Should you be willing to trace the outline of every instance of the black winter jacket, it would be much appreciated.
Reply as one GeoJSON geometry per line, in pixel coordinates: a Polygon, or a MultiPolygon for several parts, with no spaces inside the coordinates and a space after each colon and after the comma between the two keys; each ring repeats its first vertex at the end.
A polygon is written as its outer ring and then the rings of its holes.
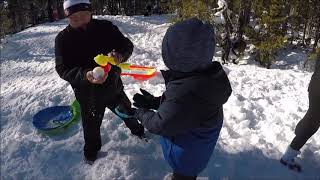
{"type": "Polygon", "coordinates": [[[171,71],[164,71],[163,75],[166,85],[166,90],[161,97],[165,98],[156,112],[145,109],[138,109],[135,114],[135,115],[150,132],[160,135],[169,137],[181,134],[186,133],[192,129],[199,128],[212,128],[219,122],[223,121],[223,104],[226,103],[232,91],[228,78],[219,62],[213,62],[211,66],[206,70],[202,72],[182,73],[171,71]]]}
{"type": "Polygon", "coordinates": [[[133,49],[133,43],[121,33],[118,28],[109,21],[92,19],[85,30],[74,29],[69,25],[57,35],[55,42],[56,70],[60,77],[70,83],[75,93],[76,97],[80,103],[91,99],[95,97],[103,101],[111,101],[113,97],[123,89],[123,85],[120,77],[121,69],[113,65],[105,83],[101,85],[91,84],[86,78],[87,71],[91,70],[98,65],[94,61],[94,57],[99,54],[104,54],[106,55],[114,49],[117,52],[123,55],[125,61],[131,56],[133,49]]]}

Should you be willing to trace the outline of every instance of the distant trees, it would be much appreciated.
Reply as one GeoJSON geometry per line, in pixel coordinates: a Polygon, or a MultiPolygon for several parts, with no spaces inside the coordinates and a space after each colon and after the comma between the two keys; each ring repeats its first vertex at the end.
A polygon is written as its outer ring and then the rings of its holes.
{"type": "Polygon", "coordinates": [[[0,1],[0,19],[1,25],[0,34],[2,38],[5,34],[18,32],[30,26],[49,21],[51,22],[58,19],[64,18],[63,7],[63,0],[9,0],[5,1],[0,1]]]}
{"type": "MultiPolygon", "coordinates": [[[[197,17],[210,23],[215,24],[217,37],[217,41],[220,46],[226,46],[235,39],[239,42],[245,42],[255,45],[255,59],[267,68],[275,61],[275,55],[279,49],[287,45],[301,46],[305,48],[310,49],[310,53],[315,53],[317,46],[320,42],[320,0],[91,0],[93,8],[93,13],[99,15],[148,15],[147,10],[147,6],[152,9],[152,13],[172,13],[176,14],[174,21],[180,21],[192,17],[197,17]]],[[[64,18],[63,4],[63,0],[8,0],[0,2],[0,38],[6,34],[18,32],[27,27],[40,23],[64,18]]],[[[230,48],[238,48],[233,45],[230,48]]],[[[240,45],[242,49],[246,46],[240,45]]],[[[224,48],[227,52],[229,48],[224,48]]]]}
{"type": "MultiPolygon", "coordinates": [[[[0,31],[0,38],[6,34],[18,32],[28,27],[39,23],[48,22],[64,18],[63,1],[65,0],[7,0],[3,1],[0,1],[0,22],[1,26],[0,31]]],[[[93,13],[99,15],[143,15],[146,11],[146,4],[149,3],[152,5],[152,9],[157,7],[157,12],[160,12],[160,8],[162,13],[168,13],[168,9],[169,0],[91,0],[93,8],[93,13]]]]}
{"type": "MultiPolygon", "coordinates": [[[[224,43],[234,40],[240,41],[244,40],[255,45],[255,59],[268,69],[275,60],[275,56],[278,50],[289,44],[296,46],[302,46],[310,50],[310,55],[315,52],[320,40],[320,0],[172,0],[171,5],[177,14],[175,21],[179,21],[191,17],[195,16],[210,23],[215,24],[217,31],[217,40],[223,46],[227,46],[231,43],[224,43]],[[222,16],[223,24],[219,22],[222,16]],[[223,4],[227,4],[227,8],[224,8],[223,4]]],[[[225,50],[229,48],[224,47],[225,50]]]]}

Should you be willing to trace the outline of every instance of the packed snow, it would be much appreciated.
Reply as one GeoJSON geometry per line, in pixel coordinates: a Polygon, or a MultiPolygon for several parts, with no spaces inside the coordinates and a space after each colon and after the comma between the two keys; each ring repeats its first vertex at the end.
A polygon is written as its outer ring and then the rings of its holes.
{"type": "MultiPolygon", "coordinates": [[[[129,131],[124,125],[110,110],[106,110],[101,129],[103,145],[97,161],[91,166],[84,163],[82,155],[83,139],[81,123],[72,126],[63,134],[51,137],[41,134],[33,127],[32,122],[33,115],[40,110],[50,106],[63,105],[69,105],[74,98],[73,92],[69,84],[60,78],[54,69],[54,38],[67,24],[66,20],[42,24],[7,37],[1,47],[1,180],[20,179],[86,179],[99,180],[124,179],[128,180],[161,179],[171,170],[163,158],[158,136],[154,135],[149,142],[144,142],[130,135],[129,131]]],[[[320,179],[320,132],[316,133],[302,149],[301,160],[303,172],[299,173],[291,171],[279,163],[279,159],[294,136],[294,127],[304,115],[308,108],[308,96],[307,89],[312,73],[304,71],[301,67],[301,63],[306,56],[303,52],[291,51],[280,55],[278,64],[273,65],[271,69],[265,69],[253,63],[244,63],[225,66],[231,71],[228,75],[234,91],[224,107],[224,123],[217,146],[207,167],[200,175],[212,179],[320,179]]],[[[170,23],[168,16],[153,16],[149,17],[135,16],[130,17],[122,16],[98,16],[99,19],[108,19],[118,26],[125,35],[132,40],[135,46],[133,54],[128,62],[146,66],[155,66],[158,70],[166,68],[161,57],[161,45],[162,39],[170,23]]],[[[159,75],[147,81],[138,81],[128,77],[122,77],[125,86],[125,90],[131,100],[141,87],[156,95],[160,95],[165,89],[163,78],[159,75]]],[[[221,50],[217,48],[215,60],[220,60],[221,50]]],[[[251,59],[248,54],[243,59],[251,59]]]]}

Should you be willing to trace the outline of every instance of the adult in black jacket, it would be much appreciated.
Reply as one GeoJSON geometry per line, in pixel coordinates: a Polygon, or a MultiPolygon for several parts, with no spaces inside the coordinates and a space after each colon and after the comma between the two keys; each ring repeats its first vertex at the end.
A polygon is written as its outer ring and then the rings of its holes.
{"type": "Polygon", "coordinates": [[[319,130],[320,126],[320,110],[319,112],[320,106],[320,47],[318,47],[317,57],[315,70],[310,81],[308,90],[309,92],[309,108],[307,112],[303,118],[299,122],[296,126],[295,131],[295,136],[288,147],[287,147],[286,151],[280,160],[281,163],[296,171],[301,171],[301,165],[294,159],[300,154],[300,150],[305,144],[308,140],[310,138],[319,130]]]}
{"type": "MultiPolygon", "coordinates": [[[[115,113],[115,108],[124,113],[131,107],[131,102],[127,97],[123,89],[123,85],[120,76],[121,70],[116,66],[112,66],[110,72],[102,78],[94,79],[92,69],[98,66],[93,60],[96,55],[103,54],[113,56],[118,64],[125,61],[131,56],[133,49],[133,43],[121,33],[118,28],[109,21],[92,19],[91,11],[91,5],[89,0],[66,0],[64,4],[65,13],[69,21],[69,25],[57,35],[55,42],[56,70],[61,78],[69,82],[73,88],[76,98],[80,104],[81,108],[82,124],[84,132],[84,138],[85,142],[84,151],[85,161],[92,164],[97,157],[97,153],[101,147],[101,142],[100,129],[106,106],[115,113]]],[[[144,128],[136,119],[130,118],[124,119],[123,117],[124,122],[134,135],[141,136],[144,134],[144,128]]]]}
{"type": "Polygon", "coordinates": [[[197,19],[193,18],[178,23],[170,27],[167,31],[162,43],[162,55],[164,62],[169,69],[168,71],[163,71],[162,74],[165,80],[166,90],[161,97],[155,97],[141,89],[142,94],[134,94],[134,105],[141,108],[135,110],[135,115],[150,132],[161,135],[161,143],[164,156],[167,161],[173,170],[172,179],[184,179],[182,180],[194,179],[207,165],[219,136],[223,121],[223,104],[227,102],[232,90],[227,76],[219,62],[212,62],[215,49],[214,29],[211,25],[204,23],[197,19]]]}

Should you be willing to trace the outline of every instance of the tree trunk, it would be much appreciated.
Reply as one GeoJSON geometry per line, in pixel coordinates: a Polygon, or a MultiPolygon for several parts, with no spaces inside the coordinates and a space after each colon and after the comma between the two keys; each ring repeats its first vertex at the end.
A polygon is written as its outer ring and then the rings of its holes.
{"type": "Polygon", "coordinates": [[[308,20],[307,20],[304,25],[303,36],[302,40],[302,44],[305,45],[305,42],[306,32],[308,24],[308,20]]]}
{"type": "Polygon", "coordinates": [[[10,29],[11,32],[14,33],[21,31],[24,27],[23,21],[22,16],[23,18],[21,6],[17,0],[11,0],[7,2],[9,3],[8,4],[9,16],[12,21],[12,25],[10,29]]]}
{"type": "Polygon", "coordinates": [[[232,23],[230,20],[229,14],[228,13],[228,9],[227,9],[223,11],[223,15],[225,20],[225,29],[228,36],[230,37],[231,33],[233,32],[233,28],[232,23]]]}
{"type": "Polygon", "coordinates": [[[246,0],[242,0],[241,3],[241,9],[239,15],[238,23],[239,23],[237,36],[241,38],[242,38],[243,35],[245,30],[245,27],[249,24],[250,20],[251,1],[246,0]]]}
{"type": "Polygon", "coordinates": [[[316,33],[315,36],[315,41],[313,46],[313,50],[314,52],[317,47],[318,43],[318,42],[320,39],[320,19],[318,16],[318,23],[315,33],[316,33]]]}
{"type": "Polygon", "coordinates": [[[37,16],[38,12],[35,7],[33,3],[30,3],[29,8],[30,23],[33,25],[36,25],[38,23],[37,20],[37,16]]]}
{"type": "Polygon", "coordinates": [[[57,3],[57,5],[58,15],[59,19],[63,19],[65,17],[64,12],[63,5],[63,1],[59,0],[57,3]]]}
{"type": "Polygon", "coordinates": [[[12,33],[18,32],[17,24],[16,20],[16,16],[15,9],[9,5],[9,17],[12,21],[11,27],[10,28],[10,32],[14,32],[12,33]]]}
{"type": "Polygon", "coordinates": [[[53,12],[52,5],[53,7],[52,0],[48,0],[47,3],[47,8],[48,18],[49,22],[53,22],[54,21],[53,12]]]}

